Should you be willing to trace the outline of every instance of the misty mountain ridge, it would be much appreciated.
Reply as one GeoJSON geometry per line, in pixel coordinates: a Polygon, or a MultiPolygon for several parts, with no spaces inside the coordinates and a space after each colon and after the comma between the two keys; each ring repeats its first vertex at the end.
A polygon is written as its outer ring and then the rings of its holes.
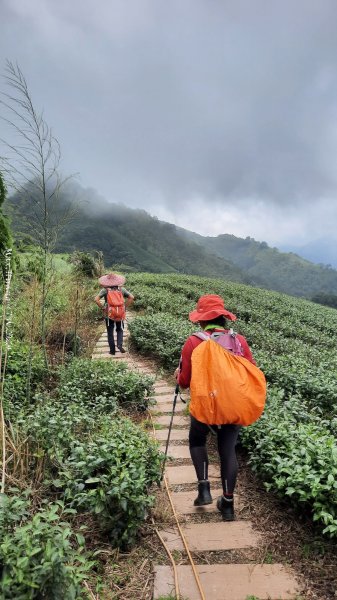
{"type": "Polygon", "coordinates": [[[297,254],[313,263],[323,265],[330,266],[335,269],[337,269],[337,249],[336,240],[328,237],[316,239],[298,247],[293,246],[289,244],[280,246],[280,250],[284,252],[292,252],[297,254]]]}
{"type": "MultiPolygon", "coordinates": [[[[108,267],[162,273],[181,273],[221,278],[275,290],[289,294],[310,298],[317,293],[337,294],[337,271],[329,267],[316,265],[294,253],[284,253],[275,248],[270,248],[266,242],[258,242],[249,237],[244,239],[228,234],[222,234],[215,237],[203,236],[150,216],[145,210],[129,208],[121,204],[109,203],[92,189],[84,189],[78,184],[73,182],[65,188],[60,203],[60,212],[70,203],[74,202],[78,207],[76,216],[67,226],[59,239],[56,250],[61,252],[86,251],[102,251],[105,263],[108,267]]],[[[12,215],[12,226],[15,232],[29,232],[29,217],[34,208],[20,196],[15,194],[7,200],[7,212],[12,215]]]]}

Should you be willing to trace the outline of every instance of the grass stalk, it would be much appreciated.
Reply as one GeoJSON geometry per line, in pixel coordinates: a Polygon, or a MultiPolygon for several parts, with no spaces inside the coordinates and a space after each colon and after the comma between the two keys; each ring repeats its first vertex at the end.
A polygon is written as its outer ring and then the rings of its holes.
{"type": "Polygon", "coordinates": [[[1,425],[2,447],[2,463],[1,488],[1,492],[3,495],[5,490],[6,468],[6,429],[3,400],[4,398],[4,388],[9,344],[10,340],[10,335],[9,326],[10,320],[6,324],[7,315],[7,311],[10,299],[10,289],[12,274],[11,264],[12,250],[8,249],[5,254],[5,287],[3,296],[1,333],[0,334],[1,345],[0,354],[0,373],[1,377],[0,396],[0,413],[1,425]],[[5,353],[3,353],[4,341],[5,339],[5,353]],[[5,332],[6,334],[6,341],[5,338],[5,332]]]}

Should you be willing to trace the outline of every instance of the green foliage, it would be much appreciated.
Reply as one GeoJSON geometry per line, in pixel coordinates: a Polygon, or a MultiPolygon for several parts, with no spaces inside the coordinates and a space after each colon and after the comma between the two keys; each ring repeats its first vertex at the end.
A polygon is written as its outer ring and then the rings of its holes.
{"type": "Polygon", "coordinates": [[[74,265],[75,272],[79,275],[84,275],[91,278],[97,277],[101,275],[102,270],[103,266],[102,259],[102,253],[96,251],[96,255],[91,254],[87,252],[76,251],[72,254],[70,258],[70,262],[74,265]]]}
{"type": "Polygon", "coordinates": [[[18,272],[18,276],[25,281],[29,281],[36,277],[37,281],[41,282],[43,278],[43,271],[44,267],[43,264],[44,260],[42,250],[38,246],[30,245],[29,246],[24,253],[20,253],[19,258],[19,262],[20,266],[18,272]]]}
{"type": "Polygon", "coordinates": [[[154,357],[158,359],[165,368],[172,369],[177,366],[183,343],[186,339],[196,328],[182,319],[178,319],[168,314],[162,313],[149,316],[136,317],[129,326],[131,340],[135,347],[143,353],[154,357]]]}
{"type": "Polygon", "coordinates": [[[60,372],[59,399],[64,403],[76,403],[81,404],[101,414],[115,409],[116,404],[128,408],[143,410],[147,408],[154,378],[130,371],[125,363],[102,360],[75,359],[66,367],[61,367],[60,372]]]}
{"type": "Polygon", "coordinates": [[[84,597],[80,586],[93,564],[83,551],[84,539],[82,535],[75,535],[68,522],[63,520],[63,516],[71,511],[64,510],[62,503],[57,503],[41,509],[31,517],[29,513],[29,506],[27,501],[17,497],[13,498],[2,496],[2,509],[0,513],[0,559],[2,570],[0,585],[1,597],[5,599],[26,600],[32,599],[49,600],[76,600],[84,597]]]}
{"type": "Polygon", "coordinates": [[[337,307],[337,296],[336,294],[320,292],[316,294],[312,297],[312,301],[316,303],[331,307],[336,309],[337,307]]]}
{"type": "Polygon", "coordinates": [[[29,409],[25,408],[15,415],[15,422],[23,437],[28,438],[33,456],[30,467],[34,469],[35,462],[44,452],[52,459],[56,457],[61,460],[68,456],[73,444],[78,440],[85,440],[92,436],[94,431],[98,434],[104,424],[104,416],[109,414],[109,419],[118,416],[120,407],[141,411],[147,407],[152,389],[153,378],[127,370],[126,363],[115,363],[108,361],[93,361],[86,359],[74,359],[68,366],[60,367],[60,378],[57,397],[49,397],[46,392],[34,395],[35,404],[29,409]]]}
{"type": "MultiPolygon", "coordinates": [[[[46,453],[50,459],[56,458],[60,461],[69,455],[73,443],[79,439],[86,440],[100,425],[99,406],[96,411],[90,410],[85,406],[75,403],[61,402],[51,398],[45,393],[35,399],[35,404],[29,411],[23,410],[16,416],[15,425],[19,430],[20,436],[28,439],[32,456],[30,464],[30,468],[34,471],[36,467],[36,462],[46,453]]],[[[118,408],[111,403],[109,415],[116,413],[118,408]]]]}
{"type": "Polygon", "coordinates": [[[249,450],[250,462],[255,470],[261,474],[266,482],[266,488],[286,496],[292,504],[305,505],[311,509],[314,521],[320,521],[324,526],[324,532],[332,537],[337,537],[337,446],[335,437],[331,434],[318,415],[315,419],[305,402],[296,398],[285,399],[283,390],[274,389],[270,391],[266,410],[258,422],[242,431],[242,440],[249,450]]]}
{"type": "MultiPolygon", "coordinates": [[[[4,398],[9,412],[8,416],[22,408],[26,401],[26,393],[29,349],[27,345],[15,340],[11,340],[10,346],[8,350],[8,354],[4,390],[4,398]]],[[[47,375],[41,351],[36,347],[34,347],[31,366],[31,380],[30,384],[32,393],[35,393],[44,383],[47,375]]]]}
{"type": "Polygon", "coordinates": [[[73,446],[69,456],[64,462],[55,485],[63,491],[65,501],[78,510],[93,512],[98,517],[101,524],[108,532],[113,546],[124,546],[132,543],[140,524],[146,516],[148,508],[152,505],[153,500],[148,491],[150,486],[155,482],[159,483],[160,475],[161,456],[157,449],[156,443],[150,440],[148,435],[126,418],[118,418],[106,421],[105,427],[95,439],[84,442],[78,440],[73,446]]]}
{"type": "Polygon", "coordinates": [[[55,494],[55,490],[65,503],[78,511],[91,512],[97,517],[101,526],[108,531],[114,546],[127,545],[133,542],[140,524],[146,516],[153,499],[148,493],[149,487],[160,478],[161,455],[155,442],[151,441],[145,432],[118,412],[117,399],[137,407],[145,405],[144,395],[148,388],[149,378],[131,373],[135,377],[129,378],[124,364],[108,370],[107,363],[75,360],[69,368],[69,378],[64,367],[58,400],[41,396],[33,410],[19,415],[15,426],[21,430],[21,437],[27,437],[32,457],[30,465],[33,473],[36,469],[35,463],[43,458],[45,467],[45,487],[55,494]],[[94,367],[84,371],[84,366],[94,367]],[[80,390],[76,390],[77,385],[81,385],[80,390]]]}

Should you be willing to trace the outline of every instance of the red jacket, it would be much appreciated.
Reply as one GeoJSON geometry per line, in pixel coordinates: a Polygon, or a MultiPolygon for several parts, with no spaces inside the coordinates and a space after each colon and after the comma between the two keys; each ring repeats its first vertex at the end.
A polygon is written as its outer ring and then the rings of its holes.
{"type": "MultiPolygon", "coordinates": [[[[178,384],[183,388],[189,388],[191,377],[191,360],[192,352],[203,340],[192,334],[187,340],[183,346],[179,366],[179,372],[177,379],[178,384]]],[[[243,335],[237,334],[237,340],[241,343],[245,358],[254,364],[256,364],[246,340],[243,335]]],[[[211,331],[216,331],[228,333],[228,330],[224,330],[221,328],[216,328],[211,331]]]]}

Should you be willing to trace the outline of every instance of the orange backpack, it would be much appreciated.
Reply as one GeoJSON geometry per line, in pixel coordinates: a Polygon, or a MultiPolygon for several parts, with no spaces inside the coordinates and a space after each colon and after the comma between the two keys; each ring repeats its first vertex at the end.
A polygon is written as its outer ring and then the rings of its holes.
{"type": "Polygon", "coordinates": [[[265,377],[261,370],[244,357],[237,355],[221,346],[221,336],[215,337],[201,333],[194,334],[205,340],[193,350],[191,359],[192,363],[192,374],[190,386],[190,392],[191,398],[189,408],[191,415],[203,423],[210,425],[237,424],[246,426],[255,422],[262,414],[266,398],[266,382],[265,377]]]}
{"type": "Polygon", "coordinates": [[[125,308],[124,297],[122,291],[109,289],[107,291],[107,317],[114,321],[123,321],[126,315],[125,308]]]}

